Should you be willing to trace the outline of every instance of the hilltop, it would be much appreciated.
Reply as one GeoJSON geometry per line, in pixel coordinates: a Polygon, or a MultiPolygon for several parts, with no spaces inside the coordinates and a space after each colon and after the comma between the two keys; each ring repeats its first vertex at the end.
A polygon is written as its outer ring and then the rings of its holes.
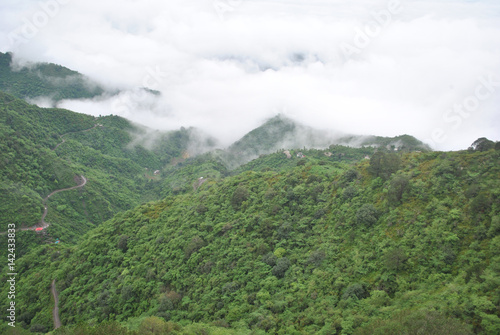
{"type": "MultiPolygon", "coordinates": [[[[310,149],[320,149],[327,148],[333,145],[340,145],[355,148],[369,147],[392,151],[431,151],[430,147],[412,136],[408,135],[403,135],[395,137],[348,135],[339,132],[316,129],[302,124],[280,114],[265,121],[262,125],[251,131],[240,139],[228,147],[226,152],[228,164],[232,167],[246,163],[260,155],[272,153],[278,150],[307,148],[310,149]]],[[[373,153],[374,149],[369,152],[373,153]]]]}
{"type": "Polygon", "coordinates": [[[49,98],[55,102],[66,99],[76,99],[93,98],[105,93],[105,89],[101,87],[96,83],[77,72],[62,66],[50,63],[42,63],[26,64],[23,68],[14,69],[12,63],[12,53],[0,53],[0,91],[9,93],[19,98],[35,98],[44,97],[49,98]]]}

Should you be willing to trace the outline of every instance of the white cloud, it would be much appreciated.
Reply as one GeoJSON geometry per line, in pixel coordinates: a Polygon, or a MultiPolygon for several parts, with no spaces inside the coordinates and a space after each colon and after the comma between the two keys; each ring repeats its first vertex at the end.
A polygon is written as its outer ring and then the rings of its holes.
{"type": "Polygon", "coordinates": [[[281,1],[177,0],[165,2],[158,0],[136,1],[84,1],[55,0],[18,2],[7,0],[0,5],[0,51],[12,49],[8,35],[13,31],[22,31],[50,2],[55,14],[43,25],[39,24],[32,37],[18,44],[14,50],[20,58],[59,63],[88,75],[107,86],[129,89],[145,86],[162,91],[161,98],[143,96],[132,90],[108,101],[63,102],[64,107],[92,114],[120,114],[137,122],[158,128],[171,129],[181,126],[197,126],[217,136],[226,144],[235,140],[267,118],[281,112],[312,126],[337,129],[346,133],[389,135],[408,133],[432,142],[439,149],[463,149],[482,135],[500,141],[499,128],[500,86],[496,86],[488,98],[481,100],[479,106],[459,123],[456,115],[447,111],[474,93],[482,78],[495,74],[500,82],[500,5],[495,1],[400,1],[400,11],[388,12],[393,1],[333,1],[309,0],[281,1]],[[347,57],[340,47],[348,44],[360,51],[347,57]],[[127,108],[115,108],[124,102],[129,100],[127,108]],[[359,34],[377,32],[368,38],[359,34]],[[444,135],[432,138],[438,129],[444,135]],[[213,4],[226,5],[217,11],[213,4]]]}

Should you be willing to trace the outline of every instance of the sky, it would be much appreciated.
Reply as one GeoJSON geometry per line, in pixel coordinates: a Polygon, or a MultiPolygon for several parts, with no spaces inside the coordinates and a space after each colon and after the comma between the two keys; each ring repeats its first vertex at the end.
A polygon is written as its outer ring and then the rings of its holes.
{"type": "Polygon", "coordinates": [[[57,106],[93,115],[119,115],[156,129],[177,129],[182,126],[200,128],[228,145],[279,112],[308,126],[350,134],[392,136],[410,133],[438,150],[457,150],[466,148],[480,136],[500,141],[500,0],[388,0],[329,0],[107,0],[2,0],[0,7],[0,52],[13,51],[18,65],[39,61],[57,63],[82,73],[108,88],[122,90],[119,95],[87,101],[62,101],[57,106]],[[149,94],[140,87],[161,91],[159,96],[149,94]]]}

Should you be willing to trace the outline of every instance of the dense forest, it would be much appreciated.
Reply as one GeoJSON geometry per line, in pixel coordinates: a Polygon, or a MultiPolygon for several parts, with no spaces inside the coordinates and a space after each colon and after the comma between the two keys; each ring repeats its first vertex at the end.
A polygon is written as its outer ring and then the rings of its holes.
{"type": "Polygon", "coordinates": [[[19,319],[27,329],[49,331],[52,324],[50,282],[55,278],[60,292],[60,308],[63,325],[54,334],[125,332],[144,334],[164,333],[235,334],[255,333],[300,334],[411,334],[418,326],[425,330],[424,334],[493,334],[499,332],[500,191],[499,150],[482,150],[473,149],[461,152],[395,153],[379,152],[357,163],[336,161],[325,154],[301,158],[273,157],[294,164],[257,171],[242,168],[242,172],[223,178],[211,178],[188,191],[120,213],[88,233],[75,245],[41,245],[17,261],[20,274],[17,302],[23,313],[19,319]]]}
{"type": "MultiPolygon", "coordinates": [[[[90,229],[110,218],[115,214],[151,200],[160,199],[167,190],[162,187],[162,179],[152,174],[187,149],[193,130],[185,129],[174,132],[154,134],[159,143],[150,150],[145,148],[148,138],[145,134],[146,130],[116,116],[107,116],[98,118],[61,109],[40,108],[0,92],[0,207],[2,211],[0,225],[5,228],[8,223],[13,223],[19,228],[33,226],[39,222],[43,211],[43,199],[54,190],[75,186],[75,177],[84,175],[89,181],[85,188],[68,192],[62,192],[50,198],[47,221],[53,223],[45,233],[49,235],[37,240],[60,238],[63,242],[74,242],[90,229]]],[[[4,254],[6,249],[1,249],[0,254],[4,254]]]]}
{"type": "MultiPolygon", "coordinates": [[[[466,150],[454,152],[434,152],[413,137],[344,137],[344,142],[359,141],[358,148],[333,143],[323,148],[287,147],[288,140],[301,130],[318,145],[317,133],[282,117],[273,118],[224,150],[213,139],[193,128],[161,133],[134,124],[118,116],[95,117],[55,108],[39,108],[4,92],[0,94],[0,232],[5,232],[9,223],[23,229],[39,224],[46,205],[48,227],[41,232],[16,231],[16,328],[0,323],[0,333],[13,334],[345,334],[500,334],[500,144],[481,137],[466,150]],[[54,280],[59,294],[59,311],[63,326],[53,331],[53,298],[50,285],[54,280]],[[88,182],[83,186],[46,197],[56,190],[75,187],[83,175],[88,182]]],[[[0,309],[7,310],[9,286],[1,285],[0,309]]],[[[6,259],[7,239],[0,235],[0,255],[6,259]]],[[[8,272],[4,267],[0,279],[6,283],[8,272]]]]}
{"type": "Polygon", "coordinates": [[[12,53],[0,53],[0,91],[6,92],[21,98],[28,98],[47,97],[54,101],[66,99],[78,99],[91,98],[104,94],[106,90],[79,73],[71,70],[60,65],[45,63],[28,64],[21,68],[13,68],[12,63],[12,53]]]}

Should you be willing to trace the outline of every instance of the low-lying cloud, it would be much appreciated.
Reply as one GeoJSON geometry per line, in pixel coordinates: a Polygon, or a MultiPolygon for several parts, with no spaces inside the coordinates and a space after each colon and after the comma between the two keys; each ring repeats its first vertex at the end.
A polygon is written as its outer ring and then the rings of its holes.
{"type": "Polygon", "coordinates": [[[464,149],[481,135],[500,141],[500,14],[498,1],[430,1],[343,1],[297,0],[293,1],[177,0],[165,2],[158,0],[134,1],[84,1],[55,0],[18,2],[7,0],[0,7],[0,50],[15,52],[18,60],[43,61],[58,63],[83,73],[109,88],[122,90],[122,94],[90,101],[62,101],[61,107],[95,115],[117,114],[156,129],[175,129],[181,127],[199,127],[228,145],[269,117],[280,113],[313,127],[338,130],[344,133],[385,135],[392,136],[407,133],[422,139],[438,150],[464,149]],[[141,88],[162,92],[156,94],[141,88]],[[463,105],[461,112],[455,105],[463,105]]]}

